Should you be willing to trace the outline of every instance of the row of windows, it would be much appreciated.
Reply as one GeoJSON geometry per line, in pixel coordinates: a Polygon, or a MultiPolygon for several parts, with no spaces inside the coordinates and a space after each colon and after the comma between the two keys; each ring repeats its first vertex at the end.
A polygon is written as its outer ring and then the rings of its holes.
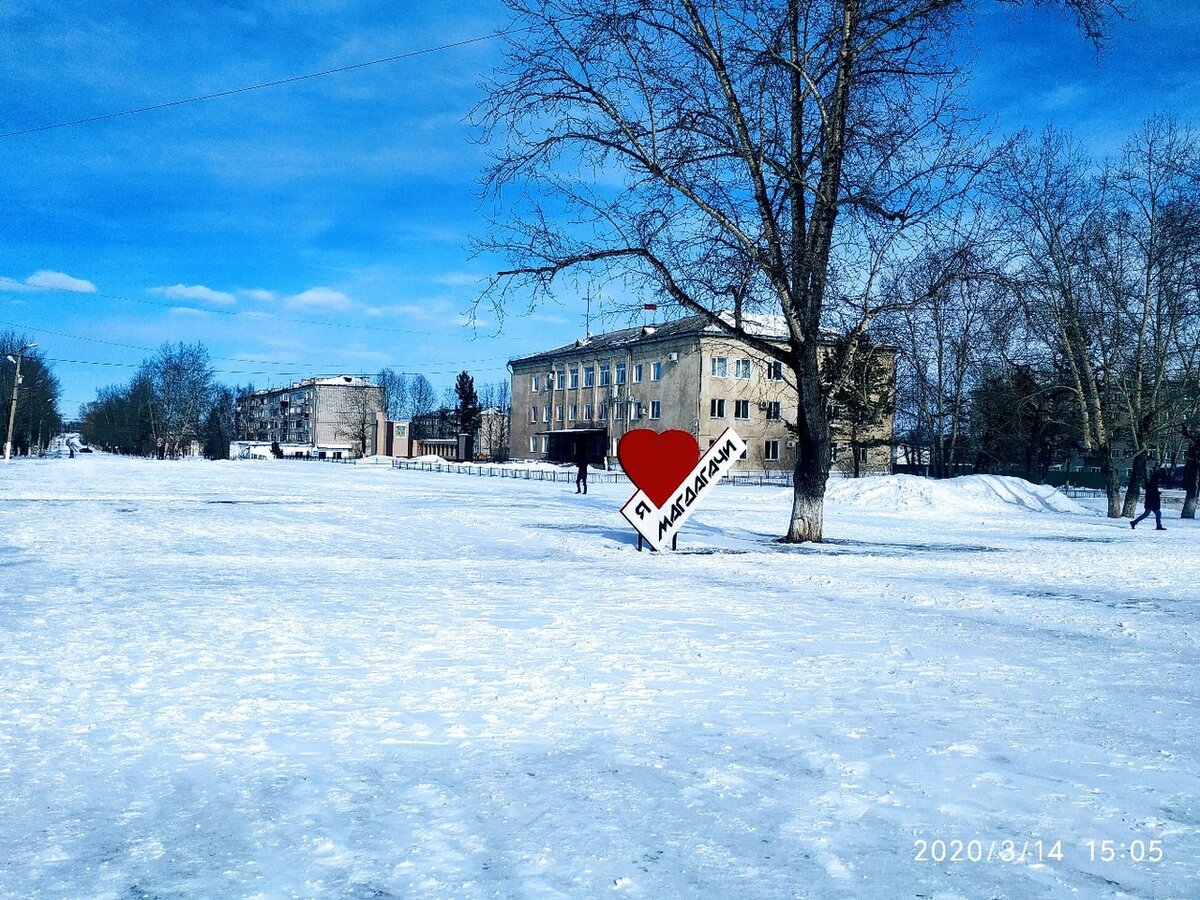
{"type": "MultiPolygon", "coordinates": [[[[541,391],[544,383],[546,390],[575,390],[581,387],[588,388],[596,387],[597,381],[602,388],[611,384],[622,385],[627,383],[628,368],[626,363],[620,361],[613,366],[608,363],[602,363],[597,366],[568,367],[546,376],[531,375],[530,390],[534,393],[541,391]]],[[[647,373],[651,382],[661,381],[663,372],[663,362],[657,361],[648,364],[638,363],[632,365],[632,383],[642,383],[647,373]]],[[[750,380],[752,371],[751,358],[743,357],[733,359],[733,378],[750,380]]],[[[715,356],[710,358],[710,375],[714,377],[729,377],[729,357],[715,356]]],[[[764,363],[764,377],[768,380],[783,381],[782,362],[775,360],[764,363]]]]}
{"type": "MultiPolygon", "coordinates": [[[[558,405],[553,406],[553,420],[559,422],[568,421],[606,421],[609,416],[609,404],[602,401],[598,407],[598,418],[593,418],[594,404],[588,403],[582,404],[582,418],[580,414],[580,404],[558,405]]],[[[613,416],[618,420],[624,419],[628,408],[629,419],[640,419],[648,415],[650,419],[661,419],[661,401],[653,400],[647,404],[637,401],[614,404],[612,408],[613,416]]],[[[540,410],[542,423],[551,423],[552,406],[547,405],[543,407],[531,406],[529,410],[529,422],[538,423],[540,410]]]]}
{"type": "MultiPolygon", "coordinates": [[[[540,420],[546,424],[552,421],[606,421],[609,416],[609,404],[602,401],[598,406],[598,416],[593,418],[594,407],[592,403],[582,404],[582,418],[580,414],[580,404],[529,406],[529,422],[536,423],[540,420]]],[[[661,401],[653,400],[647,404],[637,401],[616,404],[612,407],[615,419],[624,419],[627,405],[629,409],[629,419],[641,419],[648,413],[650,419],[661,419],[661,401]]],[[[765,412],[765,418],[769,421],[782,420],[781,401],[767,401],[759,404],[759,408],[765,412]]],[[[735,400],[733,404],[734,418],[738,420],[747,420],[751,418],[751,400],[735,400]]],[[[710,418],[725,418],[727,413],[727,400],[714,398],[710,402],[710,418]]]]}
{"type": "MultiPolygon", "coordinates": [[[[766,440],[764,448],[764,460],[769,461],[779,461],[780,457],[780,440],[766,440]]],[[[868,463],[868,449],[864,447],[854,451],[860,463],[868,463]]],[[[831,462],[837,462],[840,454],[840,447],[835,441],[831,446],[831,462]]]]}
{"type": "MultiPolygon", "coordinates": [[[[770,401],[759,404],[760,409],[765,410],[767,420],[781,420],[781,401],[770,401]]],[[[710,418],[726,418],[726,399],[711,398],[710,403],[710,418]]],[[[734,400],[734,418],[740,420],[746,420],[750,418],[750,400],[734,400]]]]}
{"type": "MultiPolygon", "coordinates": [[[[599,386],[604,387],[614,384],[623,385],[628,382],[629,368],[625,362],[619,362],[613,366],[608,363],[603,363],[596,366],[572,367],[554,372],[553,379],[548,375],[544,378],[538,375],[531,376],[530,388],[533,393],[540,392],[544,381],[546,391],[553,390],[579,389],[581,382],[584,388],[595,388],[599,375],[599,386]]],[[[656,361],[647,365],[640,363],[632,365],[632,383],[642,383],[648,373],[650,381],[661,381],[663,373],[663,365],[661,361],[656,361]]]]}
{"type": "MultiPolygon", "coordinates": [[[[733,377],[737,379],[751,379],[752,361],[748,358],[743,357],[733,359],[733,377]]],[[[710,358],[710,375],[714,377],[728,377],[729,369],[729,357],[715,356],[710,358]]],[[[782,362],[775,360],[764,362],[764,377],[768,380],[779,381],[783,379],[782,362]]]]}

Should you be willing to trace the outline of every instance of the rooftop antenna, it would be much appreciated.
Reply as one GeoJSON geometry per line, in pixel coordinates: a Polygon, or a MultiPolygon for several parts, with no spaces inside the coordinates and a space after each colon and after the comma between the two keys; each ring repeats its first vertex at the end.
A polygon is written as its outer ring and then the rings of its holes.
{"type": "Polygon", "coordinates": [[[585,327],[585,338],[589,340],[591,336],[590,327],[590,309],[591,305],[590,286],[585,296],[586,304],[585,327]]]}

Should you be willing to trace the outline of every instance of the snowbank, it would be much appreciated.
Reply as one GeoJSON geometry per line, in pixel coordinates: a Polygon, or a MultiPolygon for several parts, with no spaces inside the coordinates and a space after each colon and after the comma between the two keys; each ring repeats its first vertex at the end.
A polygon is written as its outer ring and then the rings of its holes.
{"type": "Polygon", "coordinates": [[[1034,484],[1020,478],[990,475],[972,475],[941,481],[908,475],[897,475],[850,479],[830,479],[825,496],[829,502],[848,508],[885,512],[905,512],[921,510],[948,509],[967,514],[991,514],[1010,511],[1015,506],[1031,511],[1091,515],[1097,513],[1070,499],[1051,486],[1034,484]]]}

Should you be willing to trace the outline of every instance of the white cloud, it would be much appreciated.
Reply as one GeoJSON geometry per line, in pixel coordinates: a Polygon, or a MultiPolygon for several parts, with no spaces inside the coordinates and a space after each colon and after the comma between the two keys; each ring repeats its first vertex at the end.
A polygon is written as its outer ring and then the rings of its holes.
{"type": "Polygon", "coordinates": [[[91,281],[75,278],[64,273],[47,270],[39,270],[31,275],[22,282],[6,277],[0,276],[0,291],[18,292],[39,291],[61,291],[83,293],[94,293],[98,289],[91,281]]]}
{"type": "Polygon", "coordinates": [[[230,305],[236,302],[235,297],[229,293],[212,289],[203,285],[191,285],[177,284],[172,286],[150,288],[149,293],[179,300],[197,300],[218,305],[230,305]]]}
{"type": "Polygon", "coordinates": [[[351,305],[351,299],[344,294],[328,287],[316,286],[299,293],[288,296],[284,299],[289,305],[300,308],[341,310],[351,305]]]}
{"type": "Polygon", "coordinates": [[[239,292],[244,297],[261,302],[272,302],[277,299],[278,294],[274,291],[262,289],[246,289],[239,292]]]}

